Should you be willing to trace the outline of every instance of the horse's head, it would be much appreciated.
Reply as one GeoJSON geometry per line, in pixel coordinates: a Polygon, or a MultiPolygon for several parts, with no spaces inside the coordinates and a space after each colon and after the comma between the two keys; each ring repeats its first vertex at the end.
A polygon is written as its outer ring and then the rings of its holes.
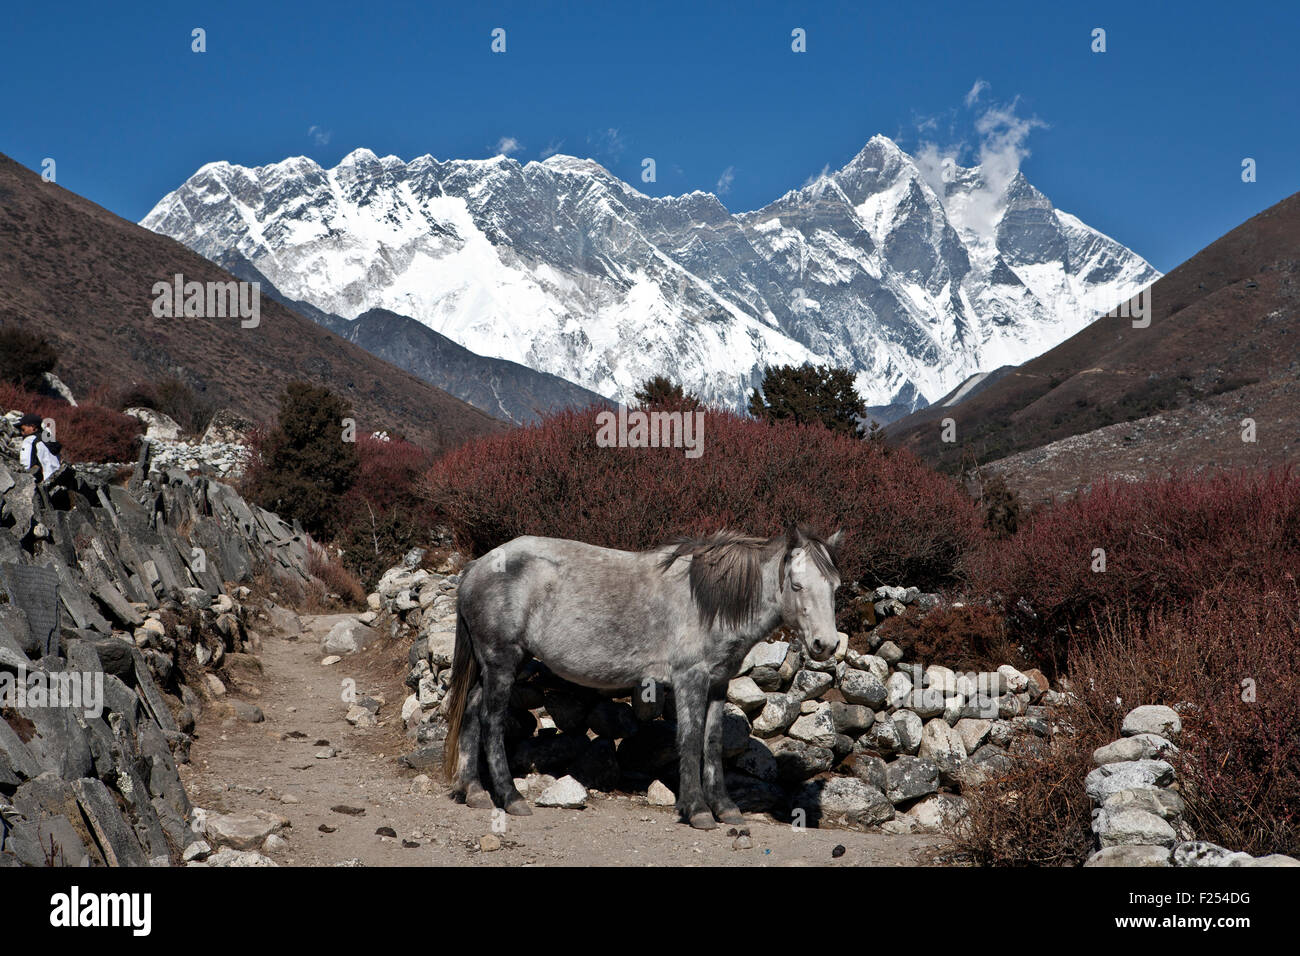
{"type": "Polygon", "coordinates": [[[835,618],[835,592],[840,583],[837,565],[837,549],[843,535],[839,530],[824,540],[802,527],[792,526],[786,535],[786,548],[780,571],[782,616],[784,625],[800,630],[808,654],[814,661],[823,662],[833,655],[838,643],[838,635],[835,618]]]}

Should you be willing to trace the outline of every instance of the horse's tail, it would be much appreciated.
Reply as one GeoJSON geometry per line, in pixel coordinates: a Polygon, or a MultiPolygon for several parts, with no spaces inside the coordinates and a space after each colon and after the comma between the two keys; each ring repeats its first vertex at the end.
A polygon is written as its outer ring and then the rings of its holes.
{"type": "Polygon", "coordinates": [[[444,747],[444,771],[450,781],[455,782],[459,759],[459,739],[467,698],[478,677],[478,665],[471,647],[471,639],[464,615],[458,609],[457,618],[457,628],[452,668],[452,678],[446,713],[449,726],[444,747]]]}

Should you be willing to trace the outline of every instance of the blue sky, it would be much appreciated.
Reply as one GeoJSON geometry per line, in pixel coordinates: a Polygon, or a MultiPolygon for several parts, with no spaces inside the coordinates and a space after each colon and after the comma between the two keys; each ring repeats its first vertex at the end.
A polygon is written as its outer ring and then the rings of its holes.
{"type": "Polygon", "coordinates": [[[874,133],[885,133],[911,152],[930,142],[974,162],[982,140],[976,123],[992,109],[1007,109],[1030,126],[1019,147],[1023,173],[1060,207],[1127,244],[1165,271],[1250,216],[1300,189],[1300,5],[1142,2],[925,4],[625,3],[317,3],[298,5],[226,0],[206,3],[163,2],[131,11],[97,2],[10,5],[0,36],[0,150],[33,169],[51,156],[61,185],[135,221],[203,163],[222,159],[252,166],[303,153],[330,167],[357,145],[401,157],[484,158],[515,142],[514,157],[524,162],[554,150],[595,158],[644,191],[659,196],[701,189],[716,192],[733,212],[755,208],[849,160],[874,133]],[[191,29],[206,29],[207,53],[191,52],[191,29]],[[640,182],[643,157],[656,160],[657,183],[640,182]],[[506,53],[491,52],[491,30],[506,29],[506,53]],[[1257,160],[1257,182],[1240,180],[1244,157],[1257,160]],[[790,50],[794,28],[806,30],[807,53],[790,50]],[[1106,53],[1090,51],[1096,27],[1106,29],[1106,53]],[[983,91],[968,107],[965,99],[979,80],[983,91]]]}

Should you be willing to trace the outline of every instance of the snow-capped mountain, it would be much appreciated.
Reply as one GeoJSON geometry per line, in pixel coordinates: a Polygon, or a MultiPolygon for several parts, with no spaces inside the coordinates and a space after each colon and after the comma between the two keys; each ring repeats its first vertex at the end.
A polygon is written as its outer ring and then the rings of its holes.
{"type": "Polygon", "coordinates": [[[329,171],[303,156],[252,169],[222,162],[205,165],[147,214],[141,225],[179,240],[210,260],[243,256],[287,296],[350,319],[377,307],[410,316],[479,354],[516,361],[623,401],[649,376],[664,373],[708,400],[739,407],[765,365],[824,361],[856,370],[858,389],[870,405],[913,410],[941,397],[972,373],[1027,361],[1160,276],[1144,259],[1054,206],[1017,172],[1004,185],[989,183],[981,169],[948,165],[936,172],[877,135],[843,168],[752,212],[732,215],[712,193],[652,199],[592,161],[561,155],[524,165],[505,157],[441,162],[428,155],[406,162],[358,148],[329,171]]]}

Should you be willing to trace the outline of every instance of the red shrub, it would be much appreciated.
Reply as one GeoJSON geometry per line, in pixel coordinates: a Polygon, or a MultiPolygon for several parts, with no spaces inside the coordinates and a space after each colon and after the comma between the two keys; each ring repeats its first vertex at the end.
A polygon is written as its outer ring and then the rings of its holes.
{"type": "Polygon", "coordinates": [[[1300,565],[1300,474],[1286,469],[1256,473],[1221,473],[1210,476],[1178,476],[1132,483],[1106,482],[1072,500],[1037,513],[1012,539],[992,544],[966,564],[976,591],[998,604],[1007,615],[1013,638],[1024,641],[1044,663],[1062,664],[1069,634],[1083,633],[1098,615],[1126,607],[1140,615],[1153,608],[1185,605],[1203,593],[1230,592],[1240,583],[1267,588],[1293,582],[1300,565]],[[1105,550],[1105,571],[1094,571],[1094,549],[1105,550]]]}
{"type": "Polygon", "coordinates": [[[6,411],[13,409],[35,413],[55,421],[55,436],[62,446],[62,460],[67,463],[88,462],[130,462],[135,460],[139,452],[138,436],[145,430],[139,421],[114,410],[93,404],[83,404],[74,407],[58,399],[35,395],[10,385],[0,385],[0,406],[6,411]]]}
{"type": "Polygon", "coordinates": [[[692,459],[680,448],[622,448],[597,446],[597,409],[559,413],[534,425],[470,442],[442,456],[428,473],[431,500],[468,550],[479,554],[522,533],[566,537],[617,548],[646,549],[680,535],[707,534],[725,526],[765,537],[798,520],[826,533],[843,528],[844,581],[866,578],[874,583],[934,586],[952,582],[957,561],[985,536],[972,501],[953,482],[927,468],[915,456],[816,427],[781,423],[769,425],[726,412],[706,412],[702,456],[692,459]]]}
{"type": "Polygon", "coordinates": [[[1254,854],[1300,852],[1300,685],[1300,591],[1294,584],[1273,590],[1239,582],[1175,610],[1139,615],[1110,614],[1097,634],[1074,648],[1070,663],[1073,689],[1081,701],[1069,718],[1097,729],[1091,739],[1115,739],[1124,713],[1139,704],[1162,703],[1179,708],[1184,725],[1175,762],[1189,821],[1199,838],[1254,854]]]}

